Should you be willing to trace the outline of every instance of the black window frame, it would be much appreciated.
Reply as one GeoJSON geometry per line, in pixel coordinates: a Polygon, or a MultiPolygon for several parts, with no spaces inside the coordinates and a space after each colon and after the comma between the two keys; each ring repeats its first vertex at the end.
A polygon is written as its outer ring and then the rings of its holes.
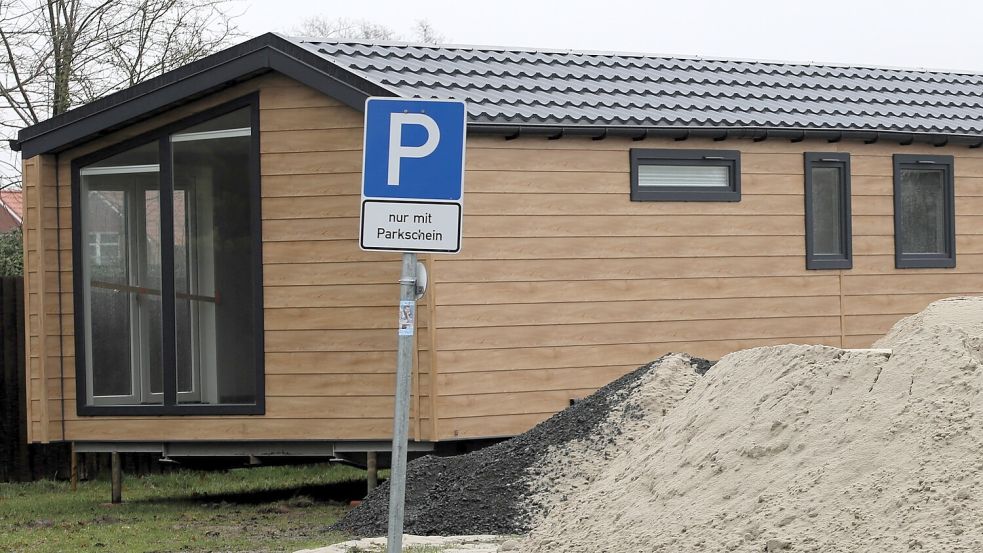
{"type": "Polygon", "coordinates": [[[266,407],[263,290],[259,93],[254,92],[88,154],[71,161],[72,245],[74,299],[76,400],[77,416],[156,416],[264,415],[266,407]],[[173,221],[173,196],[174,190],[170,135],[187,128],[242,108],[249,108],[251,129],[249,190],[251,211],[252,247],[254,332],[251,337],[254,349],[256,402],[252,404],[183,404],[177,402],[175,303],[174,294],[174,245],[173,224],[161,225],[161,274],[171,276],[162,280],[161,293],[163,372],[163,404],[141,405],[88,405],[85,339],[78,336],[78,329],[85,329],[84,281],[83,266],[87,243],[82,235],[81,190],[81,168],[139,146],[157,142],[159,148],[160,178],[160,221],[173,221]]]}
{"type": "Polygon", "coordinates": [[[850,154],[840,152],[805,152],[804,157],[805,193],[805,220],[806,266],[807,270],[840,269],[852,269],[852,236],[851,181],[850,154]],[[816,253],[814,244],[815,226],[813,211],[813,168],[834,167],[840,170],[842,176],[840,233],[842,254],[824,254],[816,253]]]}
{"type": "Polygon", "coordinates": [[[895,267],[899,269],[912,268],[956,268],[955,194],[954,181],[954,156],[948,155],[893,154],[893,170],[895,267]],[[919,254],[903,253],[902,248],[904,230],[901,219],[902,205],[901,184],[901,170],[906,169],[923,169],[934,168],[943,170],[943,184],[945,199],[944,225],[946,252],[939,254],[919,254]]]}
{"type": "Polygon", "coordinates": [[[740,150],[690,149],[650,149],[632,148],[630,152],[631,185],[630,194],[631,201],[692,201],[739,202],[741,198],[741,179],[740,150]],[[690,166],[727,166],[730,170],[730,182],[727,188],[717,187],[713,188],[678,186],[641,189],[638,182],[638,169],[639,165],[690,166]]]}

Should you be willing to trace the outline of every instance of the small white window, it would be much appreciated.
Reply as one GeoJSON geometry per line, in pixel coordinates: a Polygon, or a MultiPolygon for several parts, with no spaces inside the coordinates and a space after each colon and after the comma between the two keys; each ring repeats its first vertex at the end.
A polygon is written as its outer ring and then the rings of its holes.
{"type": "Polygon", "coordinates": [[[639,165],[638,170],[638,187],[644,189],[675,187],[724,188],[729,187],[730,179],[730,169],[725,166],[665,165],[653,165],[639,165]]]}
{"type": "Polygon", "coordinates": [[[740,201],[740,155],[738,151],[721,150],[631,149],[631,200],[636,201],[740,201]]]}

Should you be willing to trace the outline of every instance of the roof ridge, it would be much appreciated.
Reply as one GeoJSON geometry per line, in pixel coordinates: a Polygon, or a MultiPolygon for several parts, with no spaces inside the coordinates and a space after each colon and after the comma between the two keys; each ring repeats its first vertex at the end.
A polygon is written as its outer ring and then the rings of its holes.
{"type": "Polygon", "coordinates": [[[342,45],[359,45],[379,47],[398,47],[437,50],[441,49],[498,52],[505,53],[558,54],[594,57],[618,57],[644,59],[657,59],[746,64],[781,65],[787,66],[888,71],[893,72],[906,72],[983,77],[983,70],[954,69],[898,66],[837,62],[784,60],[713,56],[703,56],[696,54],[673,54],[607,50],[573,49],[521,46],[506,46],[467,44],[439,44],[407,41],[351,39],[338,39],[304,36],[279,35],[286,39],[306,43],[316,43],[342,45]]]}

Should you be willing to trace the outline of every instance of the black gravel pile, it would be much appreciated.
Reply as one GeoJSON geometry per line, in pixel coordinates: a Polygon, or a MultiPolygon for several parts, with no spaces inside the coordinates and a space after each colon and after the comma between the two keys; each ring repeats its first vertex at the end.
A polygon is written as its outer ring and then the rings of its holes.
{"type": "MultiPolygon", "coordinates": [[[[646,373],[660,363],[656,360],[616,380],[524,433],[511,439],[468,454],[451,457],[426,456],[409,463],[407,471],[406,506],[403,532],[418,535],[514,534],[528,532],[529,526],[527,470],[548,450],[578,439],[599,439],[594,434],[613,407],[624,401],[646,373]]],[[[359,536],[378,536],[387,534],[389,492],[388,483],[383,483],[332,528],[359,536]]],[[[714,363],[693,357],[693,369],[702,376],[714,363]]],[[[625,419],[637,419],[644,415],[640,412],[625,412],[625,419]]],[[[611,439],[618,429],[609,429],[601,439],[611,439]]]]}

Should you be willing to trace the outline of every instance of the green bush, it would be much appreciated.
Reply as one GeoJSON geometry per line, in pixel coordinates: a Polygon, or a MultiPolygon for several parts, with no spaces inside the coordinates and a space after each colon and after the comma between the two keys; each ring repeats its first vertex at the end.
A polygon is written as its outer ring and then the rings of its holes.
{"type": "Polygon", "coordinates": [[[0,276],[21,276],[23,273],[23,239],[21,228],[0,234],[0,276]]]}

